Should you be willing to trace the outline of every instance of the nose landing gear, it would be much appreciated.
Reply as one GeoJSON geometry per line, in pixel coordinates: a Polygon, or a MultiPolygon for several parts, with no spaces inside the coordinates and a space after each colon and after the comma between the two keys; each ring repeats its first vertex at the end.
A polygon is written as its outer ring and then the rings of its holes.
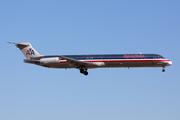
{"type": "Polygon", "coordinates": [[[165,72],[165,67],[163,67],[162,72],[165,72]]]}

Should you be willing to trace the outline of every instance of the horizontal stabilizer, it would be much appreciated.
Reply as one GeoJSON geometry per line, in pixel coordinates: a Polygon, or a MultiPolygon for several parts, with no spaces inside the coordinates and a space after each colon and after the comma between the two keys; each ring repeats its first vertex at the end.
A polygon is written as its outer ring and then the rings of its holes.
{"type": "Polygon", "coordinates": [[[19,43],[7,42],[7,43],[11,44],[15,44],[17,47],[19,45],[24,46],[28,46],[30,44],[26,43],[19,43]]]}

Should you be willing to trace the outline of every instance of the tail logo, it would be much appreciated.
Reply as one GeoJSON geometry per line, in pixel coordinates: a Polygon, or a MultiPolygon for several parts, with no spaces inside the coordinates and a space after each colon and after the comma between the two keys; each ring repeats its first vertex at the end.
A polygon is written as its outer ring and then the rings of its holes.
{"type": "Polygon", "coordinates": [[[34,50],[33,51],[30,47],[29,50],[26,51],[26,55],[35,55],[34,50]]]}

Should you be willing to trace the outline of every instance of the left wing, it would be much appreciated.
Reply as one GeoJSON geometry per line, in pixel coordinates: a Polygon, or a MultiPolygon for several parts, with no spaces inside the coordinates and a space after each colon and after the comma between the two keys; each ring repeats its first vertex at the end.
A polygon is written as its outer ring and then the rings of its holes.
{"type": "Polygon", "coordinates": [[[83,67],[87,68],[90,67],[96,67],[100,66],[97,64],[93,64],[95,63],[81,61],[70,58],[62,56],[57,55],[57,56],[62,58],[66,60],[67,60],[68,63],[76,67],[76,68],[83,67]]]}

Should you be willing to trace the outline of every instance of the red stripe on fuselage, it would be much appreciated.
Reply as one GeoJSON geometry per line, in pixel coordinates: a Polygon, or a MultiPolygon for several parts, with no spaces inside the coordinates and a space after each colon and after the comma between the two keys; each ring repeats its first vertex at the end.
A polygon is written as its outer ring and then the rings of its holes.
{"type": "Polygon", "coordinates": [[[64,61],[60,60],[60,63],[66,63],[66,60],[62,60],[64,61]]]}
{"type": "Polygon", "coordinates": [[[141,60],[139,60],[135,59],[137,60],[133,59],[122,60],[118,59],[120,60],[86,60],[83,62],[170,62],[170,60],[164,59],[158,60],[160,59],[148,59],[144,60],[146,59],[141,60]]]}
{"type": "MultiPolygon", "coordinates": [[[[115,60],[83,60],[81,61],[88,62],[170,62],[170,60],[166,59],[125,59],[127,60],[122,59],[119,59],[115,60]]],[[[60,63],[66,63],[66,60],[61,60],[60,63]]]]}

